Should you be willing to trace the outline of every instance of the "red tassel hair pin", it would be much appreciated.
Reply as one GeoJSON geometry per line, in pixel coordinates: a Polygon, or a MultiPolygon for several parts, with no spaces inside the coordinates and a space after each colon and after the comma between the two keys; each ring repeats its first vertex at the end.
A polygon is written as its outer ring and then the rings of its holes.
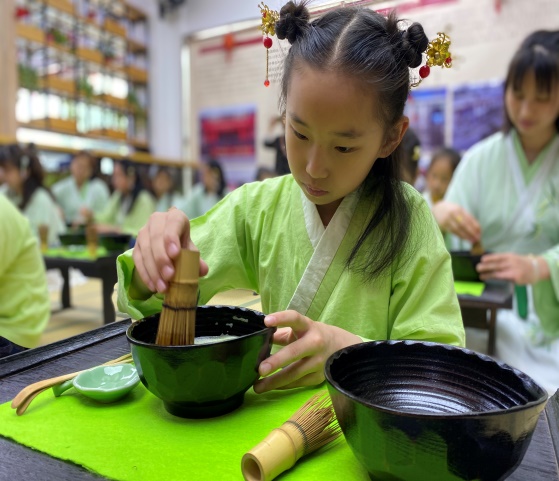
{"type": "Polygon", "coordinates": [[[273,43],[271,36],[275,36],[275,25],[279,18],[279,13],[272,10],[262,2],[261,2],[259,6],[261,12],[262,18],[261,30],[264,36],[263,40],[263,44],[266,50],[266,74],[264,84],[267,88],[270,84],[268,77],[269,49],[272,47],[273,43]]]}
{"type": "Polygon", "coordinates": [[[452,58],[449,49],[451,42],[449,37],[444,33],[439,32],[436,38],[429,42],[426,51],[426,55],[427,59],[426,64],[419,69],[419,80],[410,85],[413,87],[417,87],[423,79],[429,76],[431,67],[436,66],[447,68],[452,67],[452,58]]]}

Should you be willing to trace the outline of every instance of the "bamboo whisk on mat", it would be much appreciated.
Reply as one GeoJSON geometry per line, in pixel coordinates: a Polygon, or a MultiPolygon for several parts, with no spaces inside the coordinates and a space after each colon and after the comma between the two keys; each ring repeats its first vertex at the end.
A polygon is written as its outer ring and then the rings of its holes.
{"type": "Polygon", "coordinates": [[[185,345],[194,344],[195,334],[195,326],[198,286],[200,252],[186,249],[182,249],[175,262],[175,275],[169,284],[169,288],[163,303],[156,340],[156,344],[169,346],[174,345],[185,345]]]}
{"type": "Polygon", "coordinates": [[[341,430],[337,420],[327,391],[321,391],[313,396],[288,420],[280,427],[273,430],[265,439],[243,456],[241,463],[242,472],[246,481],[270,481],[294,465],[298,459],[326,445],[340,436],[341,430]]]}

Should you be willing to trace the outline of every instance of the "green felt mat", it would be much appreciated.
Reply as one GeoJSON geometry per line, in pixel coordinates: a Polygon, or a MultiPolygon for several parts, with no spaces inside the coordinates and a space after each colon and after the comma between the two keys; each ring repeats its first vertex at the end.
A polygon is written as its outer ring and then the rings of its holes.
{"type": "MultiPolygon", "coordinates": [[[[258,395],[251,390],[246,394],[243,406],[232,413],[216,418],[201,420],[191,420],[174,417],[166,412],[161,401],[150,393],[140,384],[124,399],[116,403],[104,405],[85,398],[72,389],[55,399],[50,389],[36,398],[23,416],[18,417],[8,403],[0,405],[0,435],[11,438],[20,443],[58,458],[71,461],[103,476],[115,480],[147,481],[164,480],[243,480],[240,466],[242,455],[260,442],[274,428],[279,426],[312,396],[316,389],[302,389],[274,392],[258,395]]],[[[301,459],[292,469],[280,476],[279,480],[369,480],[366,470],[361,467],[343,438],[333,445],[301,459]]]]}
{"type": "Polygon", "coordinates": [[[82,248],[66,248],[62,247],[58,248],[51,248],[45,251],[42,255],[49,257],[58,257],[74,259],[88,259],[92,260],[100,257],[107,256],[108,252],[105,247],[98,247],[95,255],[91,255],[88,250],[86,246],[82,248]]]}
{"type": "Polygon", "coordinates": [[[484,291],[485,285],[483,282],[475,282],[455,281],[454,283],[455,289],[457,294],[464,294],[473,296],[480,297],[484,291]]]}

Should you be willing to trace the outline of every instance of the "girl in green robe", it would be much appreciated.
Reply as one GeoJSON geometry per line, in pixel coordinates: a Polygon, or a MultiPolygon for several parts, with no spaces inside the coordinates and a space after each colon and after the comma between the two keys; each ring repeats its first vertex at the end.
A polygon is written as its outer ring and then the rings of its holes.
{"type": "Polygon", "coordinates": [[[136,236],[139,230],[147,221],[149,217],[155,210],[155,199],[144,187],[136,165],[128,160],[115,161],[112,180],[114,191],[103,211],[94,216],[98,233],[123,233],[136,236]]]}
{"type": "Polygon", "coordinates": [[[514,309],[500,311],[497,321],[496,356],[529,374],[552,394],[559,386],[559,32],[538,31],[527,37],[511,61],[505,84],[505,103],[507,118],[505,129],[473,146],[465,155],[456,172],[444,200],[434,207],[434,213],[441,228],[471,243],[480,241],[484,249],[493,253],[483,256],[478,268],[482,278],[510,281],[517,284],[514,309]]]}
{"type": "Polygon", "coordinates": [[[56,203],[52,194],[43,184],[44,171],[37,155],[30,149],[24,150],[16,144],[0,147],[0,167],[4,170],[6,182],[8,186],[7,196],[21,211],[29,221],[33,233],[39,239],[39,230],[41,225],[46,225],[48,229],[48,245],[59,245],[58,235],[66,230],[61,209],[56,203]]]}
{"type": "Polygon", "coordinates": [[[343,347],[370,339],[421,339],[463,346],[464,333],[452,276],[449,254],[425,201],[412,187],[398,181],[399,144],[409,124],[403,112],[410,86],[410,68],[418,68],[429,40],[418,22],[401,31],[395,14],[386,18],[368,9],[338,8],[311,22],[305,5],[290,2],[283,7],[276,29],[279,39],[287,38],[292,45],[286,58],[281,97],[286,119],[286,144],[291,174],[246,185],[232,192],[206,214],[191,221],[178,209],[154,214],[140,232],[134,250],[119,257],[119,308],[137,319],[161,310],[161,296],[174,272],[173,261],[182,246],[198,247],[201,253],[200,303],[206,303],[215,293],[233,288],[247,288],[260,292],[266,325],[278,327],[273,343],[283,347],[260,364],[261,378],[254,386],[256,392],[318,384],[324,380],[324,364],[329,355],[343,347]]]}

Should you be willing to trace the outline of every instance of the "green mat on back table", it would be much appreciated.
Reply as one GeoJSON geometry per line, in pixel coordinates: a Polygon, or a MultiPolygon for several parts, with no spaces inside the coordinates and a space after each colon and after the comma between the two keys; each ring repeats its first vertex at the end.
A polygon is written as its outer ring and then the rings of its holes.
{"type": "Polygon", "coordinates": [[[484,291],[485,285],[483,282],[475,282],[455,281],[454,283],[455,289],[457,294],[462,294],[469,295],[477,297],[480,297],[484,291]]]}
{"type": "Polygon", "coordinates": [[[58,257],[71,259],[88,260],[93,260],[107,255],[108,253],[105,247],[100,246],[102,247],[98,247],[95,255],[91,255],[86,247],[82,248],[78,248],[72,249],[60,247],[61,248],[51,248],[45,251],[42,255],[49,257],[58,257]]]}
{"type": "MultiPolygon", "coordinates": [[[[191,480],[243,480],[240,466],[242,456],[290,417],[315,393],[318,389],[302,389],[274,392],[258,395],[251,390],[246,393],[244,404],[238,409],[224,416],[201,420],[182,419],[166,413],[161,401],[139,384],[124,400],[111,404],[99,404],[72,390],[55,399],[50,389],[38,396],[23,416],[18,417],[9,402],[0,406],[0,435],[11,438],[19,443],[61,459],[70,461],[108,478],[121,481],[191,480]]],[[[368,473],[359,464],[342,436],[341,440],[326,448],[301,459],[294,467],[282,476],[281,480],[345,479],[369,481],[368,473]]]]}

